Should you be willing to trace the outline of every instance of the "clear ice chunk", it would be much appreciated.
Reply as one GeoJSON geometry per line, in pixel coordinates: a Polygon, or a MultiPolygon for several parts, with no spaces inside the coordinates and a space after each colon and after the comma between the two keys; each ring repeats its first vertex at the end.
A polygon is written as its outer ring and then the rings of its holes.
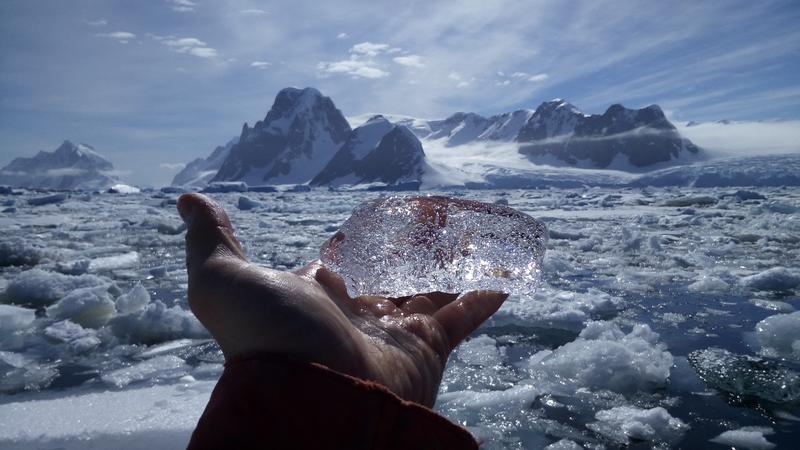
{"type": "Polygon", "coordinates": [[[735,354],[720,348],[709,348],[691,352],[688,356],[688,360],[700,377],[709,387],[740,397],[754,397],[776,403],[797,403],[800,399],[800,374],[777,363],[757,357],[735,354]]]}
{"type": "Polygon", "coordinates": [[[547,241],[547,228],[534,218],[506,206],[438,196],[420,197],[384,197],[359,205],[334,236],[323,245],[320,251],[320,260],[345,279],[350,295],[379,295],[395,297],[438,291],[455,293],[481,289],[495,290],[530,298],[534,292],[541,278],[541,265],[547,241]]]}

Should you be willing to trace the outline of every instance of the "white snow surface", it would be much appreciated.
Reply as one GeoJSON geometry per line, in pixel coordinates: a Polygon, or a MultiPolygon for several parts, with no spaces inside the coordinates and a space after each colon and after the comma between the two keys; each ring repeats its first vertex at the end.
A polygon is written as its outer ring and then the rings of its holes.
{"type": "Polygon", "coordinates": [[[787,314],[779,314],[768,317],[756,324],[756,335],[759,342],[762,346],[762,352],[767,355],[793,359],[800,362],[800,311],[787,314]]]}
{"type": "Polygon", "coordinates": [[[766,439],[765,435],[773,434],[772,428],[750,427],[743,427],[738,429],[726,431],[709,441],[738,449],[759,450],[771,450],[777,446],[766,439]]]}
{"type": "Polygon", "coordinates": [[[670,441],[680,436],[688,427],[684,422],[671,416],[664,408],[660,407],[645,409],[627,406],[621,406],[597,412],[595,416],[597,422],[589,424],[590,428],[614,440],[624,444],[629,443],[631,439],[643,441],[670,441]]]}

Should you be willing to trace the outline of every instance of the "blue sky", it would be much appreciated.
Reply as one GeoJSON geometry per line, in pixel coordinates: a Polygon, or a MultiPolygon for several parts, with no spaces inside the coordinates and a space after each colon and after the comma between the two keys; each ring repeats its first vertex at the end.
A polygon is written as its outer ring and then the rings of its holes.
{"type": "Polygon", "coordinates": [[[0,11],[0,166],[17,157],[55,148],[64,139],[89,143],[110,159],[129,181],[142,184],[168,183],[180,164],[206,154],[238,133],[243,123],[263,119],[278,90],[287,86],[315,86],[323,92],[348,116],[377,112],[439,118],[460,110],[489,115],[521,108],[535,108],[542,100],[563,97],[587,113],[600,113],[613,102],[636,108],[657,102],[675,121],[732,119],[742,121],[785,119],[796,128],[800,113],[800,2],[794,1],[500,1],[216,1],[206,0],[72,1],[3,0],[0,11]]]}

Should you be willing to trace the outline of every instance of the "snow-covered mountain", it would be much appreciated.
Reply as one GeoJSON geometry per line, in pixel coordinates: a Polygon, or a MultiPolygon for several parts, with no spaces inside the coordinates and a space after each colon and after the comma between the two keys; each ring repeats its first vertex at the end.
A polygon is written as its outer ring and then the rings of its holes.
{"type": "Polygon", "coordinates": [[[215,148],[211,155],[206,158],[198,158],[187,164],[185,168],[175,175],[172,182],[172,186],[200,187],[204,186],[215,176],[225,160],[227,159],[233,146],[239,142],[239,137],[235,137],[223,146],[219,146],[215,148]]]}
{"type": "Polygon", "coordinates": [[[346,142],[323,170],[311,181],[311,185],[330,185],[355,184],[379,182],[389,184],[396,184],[421,180],[426,171],[425,154],[418,138],[405,125],[394,125],[379,114],[354,130],[346,142]]]}
{"type": "Polygon", "coordinates": [[[0,171],[0,184],[28,188],[76,190],[92,190],[103,189],[115,184],[118,180],[110,174],[114,169],[112,164],[87,144],[81,143],[77,145],[66,139],[54,152],[41,151],[33,157],[20,157],[13,160],[0,171]]]}
{"type": "MultiPolygon", "coordinates": [[[[474,113],[457,113],[440,120],[427,120],[405,116],[379,115],[351,117],[354,130],[330,99],[314,89],[285,88],[279,92],[266,118],[251,128],[245,123],[239,138],[215,150],[209,158],[195,160],[177,175],[173,184],[200,186],[212,181],[244,181],[249,185],[302,184],[334,186],[374,183],[399,184],[418,180],[424,187],[495,184],[500,180],[513,179],[513,184],[540,173],[543,166],[552,171],[556,167],[580,169],[571,175],[580,184],[581,169],[613,169],[631,174],[696,161],[699,148],[683,137],[656,105],[640,109],[630,109],[614,104],[603,114],[587,115],[560,98],[544,102],[534,110],[523,109],[486,118],[474,113]]],[[[618,176],[597,174],[601,178],[618,176]]]]}
{"type": "Polygon", "coordinates": [[[457,113],[443,120],[426,120],[403,118],[398,122],[409,126],[425,143],[432,142],[449,147],[478,143],[515,142],[520,145],[520,152],[535,163],[590,168],[610,168],[637,172],[654,166],[677,162],[696,162],[686,155],[698,155],[699,148],[681,136],[676,127],[668,121],[659,107],[655,105],[640,109],[629,109],[617,104],[610,107],[604,114],[587,115],[561,98],[541,103],[535,110],[520,110],[493,116],[488,119],[473,113],[457,113]]]}
{"type": "Polygon", "coordinates": [[[351,131],[349,124],[330,99],[313,88],[285,88],[279,92],[265,119],[256,123],[252,128],[244,125],[238,143],[234,144],[219,170],[211,181],[243,181],[251,185],[276,184],[298,184],[308,182],[324,168],[348,137],[351,131]]]}
{"type": "Polygon", "coordinates": [[[546,102],[539,107],[517,137],[517,141],[524,144],[519,151],[536,162],[560,162],[567,165],[597,168],[609,168],[635,171],[661,164],[675,162],[680,158],[682,162],[694,162],[688,158],[699,153],[700,149],[687,139],[682,137],[675,126],[668,120],[656,104],[640,109],[628,109],[619,104],[611,105],[603,115],[585,115],[567,103],[546,102]]]}
{"type": "Polygon", "coordinates": [[[579,123],[586,119],[587,116],[571,104],[561,99],[555,99],[541,103],[537,108],[515,137],[514,140],[518,142],[532,142],[542,140],[550,139],[571,134],[579,123]]]}

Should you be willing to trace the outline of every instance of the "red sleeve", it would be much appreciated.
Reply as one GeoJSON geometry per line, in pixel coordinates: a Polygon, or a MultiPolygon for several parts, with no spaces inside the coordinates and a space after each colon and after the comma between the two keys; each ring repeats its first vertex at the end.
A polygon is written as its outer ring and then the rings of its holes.
{"type": "Polygon", "coordinates": [[[417,449],[478,449],[477,443],[468,431],[420,404],[403,400],[382,385],[343,374],[318,364],[297,362],[274,356],[260,356],[234,360],[228,363],[191,438],[188,449],[353,449],[396,450],[417,449]]]}

